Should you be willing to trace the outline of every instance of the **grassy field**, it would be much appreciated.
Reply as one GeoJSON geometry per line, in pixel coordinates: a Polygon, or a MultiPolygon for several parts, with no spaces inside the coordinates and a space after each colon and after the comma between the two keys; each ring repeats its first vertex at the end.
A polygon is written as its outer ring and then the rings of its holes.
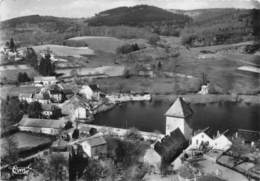
{"type": "Polygon", "coordinates": [[[34,93],[34,92],[39,90],[39,87],[31,86],[27,85],[23,86],[7,85],[0,87],[0,97],[1,99],[5,99],[7,95],[12,96],[17,96],[21,93],[34,93]]]}
{"type": "Polygon", "coordinates": [[[47,49],[48,48],[57,56],[65,56],[80,57],[84,55],[94,55],[94,51],[91,49],[87,47],[72,47],[59,45],[47,44],[45,45],[33,46],[33,48],[36,52],[40,52],[47,49]]]}
{"type": "Polygon", "coordinates": [[[124,41],[113,37],[97,36],[80,36],[82,37],[77,37],[71,38],[66,41],[66,45],[67,44],[71,46],[87,46],[94,50],[96,50],[111,53],[115,53],[117,48],[123,45],[124,43],[124,41]]]}
{"type": "Polygon", "coordinates": [[[18,74],[21,72],[22,73],[26,72],[29,77],[32,78],[38,75],[38,72],[36,71],[31,67],[27,65],[9,65],[5,66],[0,66],[0,79],[2,80],[6,79],[6,81],[10,81],[13,82],[17,81],[18,74]]]}
{"type": "MultiPolygon", "coordinates": [[[[18,150],[29,149],[35,147],[36,147],[43,144],[50,143],[51,141],[51,139],[47,137],[36,135],[28,133],[22,132],[18,132],[10,136],[17,145],[18,150]]],[[[1,139],[1,148],[4,148],[5,142],[6,141],[3,137],[3,139],[1,139]]],[[[4,154],[5,150],[3,149],[1,154],[4,154]]]]}

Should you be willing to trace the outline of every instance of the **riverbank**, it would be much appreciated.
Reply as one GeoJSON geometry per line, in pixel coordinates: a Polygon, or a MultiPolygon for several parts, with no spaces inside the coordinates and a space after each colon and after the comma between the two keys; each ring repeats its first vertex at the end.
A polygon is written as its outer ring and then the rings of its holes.
{"type": "Polygon", "coordinates": [[[161,95],[155,94],[157,95],[152,95],[152,99],[155,100],[168,101],[172,102],[179,96],[184,97],[187,102],[192,103],[208,103],[227,102],[236,102],[250,104],[260,104],[260,95],[230,95],[210,94],[206,95],[194,94],[176,95],[176,94],[167,95],[159,94],[161,95]]]}

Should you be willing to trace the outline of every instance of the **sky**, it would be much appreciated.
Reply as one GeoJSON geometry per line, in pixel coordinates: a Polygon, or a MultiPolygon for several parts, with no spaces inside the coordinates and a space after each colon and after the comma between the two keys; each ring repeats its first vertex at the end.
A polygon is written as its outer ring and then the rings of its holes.
{"type": "Polygon", "coordinates": [[[85,17],[89,17],[93,16],[98,12],[117,7],[124,6],[132,6],[140,4],[144,4],[151,5],[159,7],[166,9],[182,9],[186,10],[193,9],[216,8],[260,8],[260,0],[0,0],[0,21],[4,20],[9,19],[16,17],[30,15],[34,14],[55,16],[62,17],[78,17],[76,18],[85,17]]]}

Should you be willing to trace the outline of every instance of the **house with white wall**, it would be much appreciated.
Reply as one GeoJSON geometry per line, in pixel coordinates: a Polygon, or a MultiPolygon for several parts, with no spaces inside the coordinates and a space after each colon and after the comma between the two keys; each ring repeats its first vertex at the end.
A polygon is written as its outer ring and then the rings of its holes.
{"type": "Polygon", "coordinates": [[[106,155],[108,150],[107,149],[107,143],[103,136],[103,135],[98,134],[93,136],[92,136],[78,142],[82,147],[83,151],[90,157],[94,157],[102,155],[106,155]]]}
{"type": "Polygon", "coordinates": [[[91,90],[90,86],[86,85],[83,85],[80,91],[78,92],[83,95],[88,99],[92,99],[94,95],[94,93],[92,89],[91,90]]]}
{"type": "Polygon", "coordinates": [[[198,149],[202,143],[208,143],[210,147],[212,147],[214,143],[214,141],[209,135],[204,132],[201,132],[193,136],[191,140],[191,144],[190,147],[195,148],[197,148],[198,149]]]}
{"type": "Polygon", "coordinates": [[[183,134],[184,134],[185,138],[189,140],[192,136],[192,133],[193,131],[191,127],[192,118],[193,112],[190,106],[186,103],[182,97],[178,97],[165,114],[166,118],[166,127],[165,134],[168,135],[173,131],[178,128],[180,129],[183,134]]]}
{"type": "Polygon", "coordinates": [[[191,144],[189,145],[188,149],[199,149],[201,143],[208,143],[208,146],[214,150],[226,151],[227,150],[232,146],[232,142],[223,134],[218,135],[214,138],[211,137],[203,131],[193,136],[191,140],[191,144]]]}
{"type": "Polygon", "coordinates": [[[34,84],[38,86],[40,85],[44,86],[54,84],[58,81],[57,80],[55,76],[38,76],[34,77],[34,84]]]}

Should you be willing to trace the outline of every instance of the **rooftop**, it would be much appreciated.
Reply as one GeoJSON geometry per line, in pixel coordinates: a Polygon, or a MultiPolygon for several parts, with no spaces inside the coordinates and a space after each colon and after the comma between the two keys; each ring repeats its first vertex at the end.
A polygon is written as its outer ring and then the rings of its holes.
{"type": "MultiPolygon", "coordinates": [[[[165,156],[169,154],[170,153],[173,160],[184,150],[188,146],[187,141],[179,128],[178,128],[171,132],[170,136],[168,135],[161,139],[161,142],[157,142],[154,147],[155,151],[161,155],[161,156],[165,156]]],[[[170,163],[172,160],[169,160],[170,163]]]]}
{"type": "Polygon", "coordinates": [[[172,105],[167,111],[165,114],[167,116],[175,117],[184,118],[191,116],[193,112],[189,105],[184,101],[182,97],[178,97],[172,105]]]}
{"type": "Polygon", "coordinates": [[[92,146],[96,146],[106,144],[106,142],[103,136],[101,135],[95,135],[90,137],[89,137],[80,141],[79,142],[79,143],[88,142],[89,145],[92,146]]]}
{"type": "Polygon", "coordinates": [[[41,119],[29,118],[24,116],[20,122],[19,121],[18,126],[29,127],[47,128],[53,128],[57,129],[62,128],[65,126],[66,120],[62,119],[54,120],[56,119],[41,119]]]}
{"type": "Polygon", "coordinates": [[[34,81],[55,81],[56,79],[56,77],[54,76],[36,76],[35,78],[34,76],[34,81]]]}

